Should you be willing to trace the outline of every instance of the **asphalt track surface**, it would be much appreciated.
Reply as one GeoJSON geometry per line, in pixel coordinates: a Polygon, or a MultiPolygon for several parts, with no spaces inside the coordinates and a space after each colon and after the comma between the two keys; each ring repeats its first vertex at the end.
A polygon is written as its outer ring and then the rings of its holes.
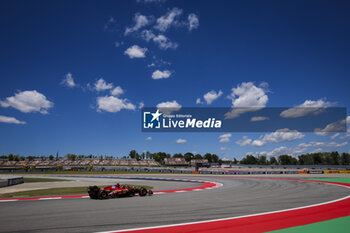
{"type": "MultiPolygon", "coordinates": [[[[247,215],[304,206],[333,200],[344,197],[350,194],[349,189],[343,187],[327,184],[295,181],[220,177],[206,177],[182,176],[177,178],[198,179],[219,182],[224,186],[215,189],[180,193],[173,193],[143,197],[122,198],[103,200],[77,199],[7,202],[0,203],[0,232],[87,232],[108,231],[142,227],[146,227],[190,222],[247,215]]],[[[166,186],[172,183],[180,186],[181,182],[158,181],[161,188],[167,182],[166,186]]],[[[136,183],[148,183],[142,181],[136,183]]],[[[190,183],[185,186],[194,184],[190,183]]]]}

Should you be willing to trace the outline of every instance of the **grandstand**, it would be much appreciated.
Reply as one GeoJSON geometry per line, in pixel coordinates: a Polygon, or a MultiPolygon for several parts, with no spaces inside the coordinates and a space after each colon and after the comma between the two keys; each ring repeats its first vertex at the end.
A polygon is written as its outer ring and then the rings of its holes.
{"type": "Polygon", "coordinates": [[[88,167],[91,165],[95,167],[116,167],[120,166],[139,167],[158,167],[161,165],[157,161],[150,159],[141,160],[129,159],[81,159],[73,161],[66,159],[60,159],[56,160],[23,160],[19,161],[11,160],[13,161],[4,160],[0,160],[0,169],[17,168],[32,167],[43,168],[41,167],[50,168],[55,168],[60,165],[67,168],[74,167],[88,167]]]}
{"type": "Polygon", "coordinates": [[[164,164],[167,166],[187,166],[189,165],[189,161],[188,163],[184,158],[165,158],[164,160],[164,164]]]}
{"type": "Polygon", "coordinates": [[[210,167],[210,164],[207,159],[194,159],[192,160],[191,161],[191,166],[198,167],[210,167]]]}

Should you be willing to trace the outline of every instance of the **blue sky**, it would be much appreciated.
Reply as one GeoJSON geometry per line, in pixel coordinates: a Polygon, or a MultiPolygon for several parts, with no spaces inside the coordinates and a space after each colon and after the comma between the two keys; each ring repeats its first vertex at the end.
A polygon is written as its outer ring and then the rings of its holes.
{"type": "Polygon", "coordinates": [[[132,149],[139,151],[164,151],[172,154],[177,152],[216,153],[222,158],[240,158],[248,152],[256,154],[275,155],[282,153],[296,154],[315,151],[333,151],[346,152],[350,150],[349,133],[335,134],[321,134],[293,132],[286,135],[280,132],[260,133],[141,133],[139,103],[152,108],[160,103],[184,107],[239,107],[244,106],[289,107],[294,106],[349,107],[350,44],[349,15],[350,5],[348,1],[87,1],[2,1],[0,9],[0,23],[2,30],[0,42],[0,154],[41,155],[55,154],[58,150],[62,156],[67,153],[124,156],[132,149]]]}

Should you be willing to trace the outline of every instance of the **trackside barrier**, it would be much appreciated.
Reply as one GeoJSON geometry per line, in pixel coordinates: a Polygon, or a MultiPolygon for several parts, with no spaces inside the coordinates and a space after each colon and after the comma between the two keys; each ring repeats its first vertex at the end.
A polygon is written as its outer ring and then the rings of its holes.
{"type": "Polygon", "coordinates": [[[311,170],[307,172],[310,174],[322,174],[325,172],[322,170],[313,170],[315,171],[311,170]]]}
{"type": "Polygon", "coordinates": [[[23,183],[24,181],[23,182],[23,177],[15,177],[17,178],[12,178],[8,179],[8,186],[19,184],[23,183]]]}
{"type": "Polygon", "coordinates": [[[250,174],[266,174],[266,171],[250,171],[250,174]]]}
{"type": "Polygon", "coordinates": [[[325,170],[324,172],[325,174],[329,174],[340,173],[340,171],[338,170],[325,170]]]}
{"type": "Polygon", "coordinates": [[[267,174],[281,174],[284,172],[280,171],[267,171],[266,175],[267,174]]]}
{"type": "Polygon", "coordinates": [[[8,185],[8,180],[0,180],[0,188],[3,187],[7,187],[8,185]]]}
{"type": "Polygon", "coordinates": [[[350,174],[350,170],[324,170],[324,173],[327,174],[341,173],[344,174],[350,174]]]}
{"type": "MultiPolygon", "coordinates": [[[[254,174],[252,175],[261,174],[298,174],[298,171],[199,171],[199,174],[215,174],[222,175],[220,174],[233,175],[245,175],[254,174]]],[[[308,172],[304,173],[302,174],[308,174],[306,173],[308,172]]]]}
{"type": "Polygon", "coordinates": [[[0,181],[0,187],[5,187],[14,185],[23,183],[23,177],[17,177],[13,178],[10,178],[0,181]]]}
{"type": "MultiPolygon", "coordinates": [[[[298,171],[298,170],[287,171],[283,170],[265,170],[267,171],[261,170],[257,171],[251,170],[253,171],[245,170],[199,170],[199,174],[208,174],[223,175],[223,174],[230,175],[248,175],[253,174],[251,175],[266,174],[340,174],[338,173],[346,174],[350,174],[350,170],[331,170],[328,168],[329,170],[320,169],[320,170],[298,171]]],[[[90,171],[112,171],[119,172],[117,171],[136,172],[142,172],[151,173],[155,172],[164,173],[169,173],[198,174],[193,172],[192,170],[188,169],[184,170],[180,169],[176,169],[152,168],[117,168],[113,169],[109,168],[104,169],[100,168],[95,168],[90,171]]],[[[19,172],[23,172],[26,170],[0,170],[0,174],[3,172],[12,172],[14,173],[19,172]]],[[[22,182],[21,180],[17,181],[11,180],[9,185],[17,184],[22,182]]],[[[0,188],[6,186],[3,181],[0,181],[0,188]]]]}
{"type": "MultiPolygon", "coordinates": [[[[298,174],[298,171],[283,171],[282,174],[298,174]]],[[[268,172],[267,174],[269,174],[268,172]]]]}

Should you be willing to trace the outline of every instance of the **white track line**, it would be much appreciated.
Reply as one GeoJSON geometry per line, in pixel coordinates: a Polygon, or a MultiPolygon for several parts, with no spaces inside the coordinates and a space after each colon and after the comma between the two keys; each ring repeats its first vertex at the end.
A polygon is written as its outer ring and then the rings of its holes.
{"type": "Polygon", "coordinates": [[[51,200],[62,199],[62,197],[47,197],[43,198],[39,198],[38,200],[51,200]]]}
{"type": "Polygon", "coordinates": [[[0,200],[0,202],[7,202],[18,201],[18,199],[13,199],[9,200],[0,200]]]}

